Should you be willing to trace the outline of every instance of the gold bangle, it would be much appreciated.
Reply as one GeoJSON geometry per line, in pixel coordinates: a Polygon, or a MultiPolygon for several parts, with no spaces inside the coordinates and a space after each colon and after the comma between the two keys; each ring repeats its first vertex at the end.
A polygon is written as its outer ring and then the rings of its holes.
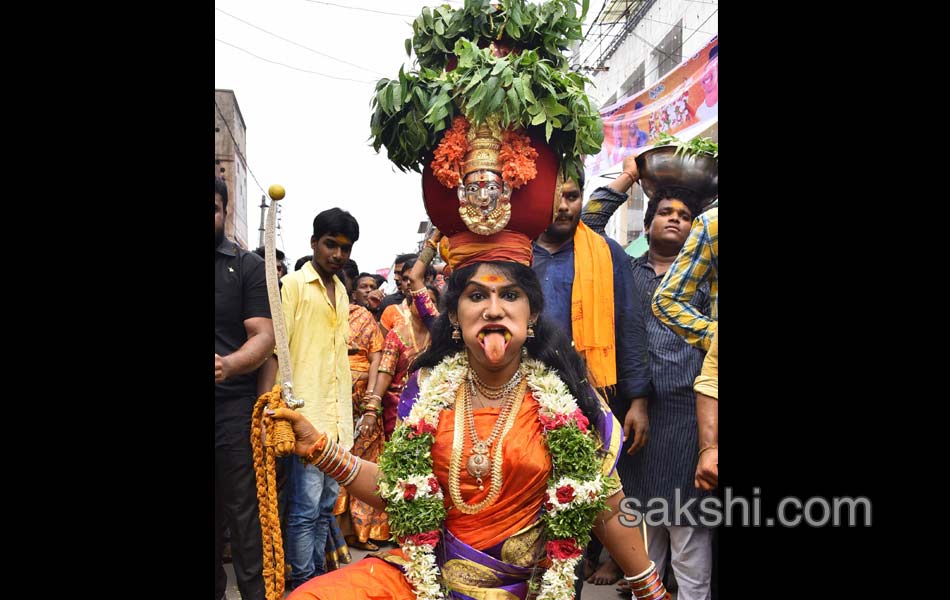
{"type": "Polygon", "coordinates": [[[699,450],[698,456],[700,456],[706,451],[712,449],[718,449],[718,445],[716,444],[712,444],[706,446],[699,450]]]}
{"type": "Polygon", "coordinates": [[[426,247],[419,253],[418,260],[422,261],[424,264],[429,265],[434,258],[436,252],[434,245],[426,245],[426,247]]]}

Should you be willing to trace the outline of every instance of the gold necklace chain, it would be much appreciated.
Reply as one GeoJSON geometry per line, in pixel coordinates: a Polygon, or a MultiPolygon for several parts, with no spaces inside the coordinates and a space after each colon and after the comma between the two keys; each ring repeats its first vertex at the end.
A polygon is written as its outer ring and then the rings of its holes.
{"type": "Polygon", "coordinates": [[[474,420],[474,408],[470,396],[466,393],[465,402],[465,407],[468,417],[467,421],[473,446],[466,464],[466,469],[470,475],[476,479],[479,491],[483,490],[482,476],[488,474],[488,455],[491,446],[506,421],[512,406],[513,397],[509,393],[506,397],[489,437],[485,441],[481,441],[478,436],[474,420]]]}
{"type": "Polygon", "coordinates": [[[522,381],[515,391],[514,400],[508,414],[493,454],[491,475],[492,479],[488,496],[481,501],[473,505],[466,504],[461,496],[460,487],[460,478],[462,469],[461,458],[464,442],[467,415],[468,393],[464,385],[460,386],[456,396],[455,427],[449,472],[449,486],[450,496],[456,508],[464,514],[475,514],[494,503],[500,493],[502,482],[502,451],[504,438],[510,430],[520,409],[526,391],[527,381],[522,381]]]}
{"type": "Polygon", "coordinates": [[[523,377],[523,373],[520,368],[514,373],[507,383],[497,387],[488,386],[481,381],[474,369],[470,368],[468,372],[468,379],[473,397],[477,391],[488,400],[495,401],[510,394],[511,390],[520,383],[523,377]]]}

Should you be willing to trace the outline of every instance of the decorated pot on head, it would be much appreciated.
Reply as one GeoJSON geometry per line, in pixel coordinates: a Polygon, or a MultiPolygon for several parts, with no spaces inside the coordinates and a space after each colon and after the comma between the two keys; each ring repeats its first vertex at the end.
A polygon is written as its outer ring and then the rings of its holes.
{"type": "Polygon", "coordinates": [[[451,271],[479,260],[513,260],[529,266],[531,259],[531,242],[551,224],[563,180],[581,175],[584,155],[598,153],[603,137],[603,125],[597,108],[584,92],[587,77],[570,71],[562,49],[582,36],[583,9],[573,0],[551,0],[543,8],[525,3],[426,8],[413,24],[413,37],[406,43],[413,48],[418,65],[408,73],[401,69],[398,78],[378,81],[371,124],[374,149],[386,147],[389,159],[400,169],[422,171],[423,202],[433,224],[444,234],[440,249],[451,271]],[[558,44],[539,44],[554,39],[558,44]]]}
{"type": "Polygon", "coordinates": [[[433,158],[423,170],[423,196],[426,209],[433,223],[444,235],[440,251],[451,271],[476,261],[507,260],[531,265],[531,241],[547,228],[552,220],[562,181],[557,158],[542,138],[530,136],[527,132],[500,128],[497,115],[490,115],[478,126],[470,124],[464,116],[456,116],[452,126],[435,149],[433,158]]]}

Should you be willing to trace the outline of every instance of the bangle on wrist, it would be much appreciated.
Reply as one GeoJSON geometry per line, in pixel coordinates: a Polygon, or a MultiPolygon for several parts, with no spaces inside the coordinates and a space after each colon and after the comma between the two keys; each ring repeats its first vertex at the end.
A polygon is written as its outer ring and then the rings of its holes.
{"type": "Polygon", "coordinates": [[[326,449],[328,440],[327,434],[321,432],[315,442],[308,451],[304,458],[304,460],[311,463],[320,458],[326,449]]]}
{"type": "Polygon", "coordinates": [[[434,258],[436,251],[434,245],[428,243],[425,248],[421,251],[417,259],[421,261],[428,266],[434,258]]]}

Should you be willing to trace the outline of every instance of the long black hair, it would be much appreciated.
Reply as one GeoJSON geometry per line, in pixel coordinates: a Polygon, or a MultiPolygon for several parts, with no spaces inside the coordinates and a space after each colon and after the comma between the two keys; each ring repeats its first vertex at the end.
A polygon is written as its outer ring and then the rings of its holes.
{"type": "Polygon", "coordinates": [[[559,376],[576,400],[580,409],[592,423],[601,410],[599,402],[593,394],[587,379],[587,369],[584,360],[572,347],[570,338],[555,324],[543,316],[544,301],[539,280],[533,270],[519,263],[498,261],[489,261],[468,266],[454,272],[449,279],[443,293],[441,312],[430,333],[430,344],[427,350],[418,356],[412,366],[412,370],[437,366],[444,358],[465,349],[463,341],[452,339],[452,326],[448,316],[450,312],[457,314],[460,297],[480,264],[487,264],[522,287],[527,296],[532,314],[536,313],[540,316],[534,326],[535,337],[526,339],[525,346],[529,355],[556,370],[559,376]]]}

